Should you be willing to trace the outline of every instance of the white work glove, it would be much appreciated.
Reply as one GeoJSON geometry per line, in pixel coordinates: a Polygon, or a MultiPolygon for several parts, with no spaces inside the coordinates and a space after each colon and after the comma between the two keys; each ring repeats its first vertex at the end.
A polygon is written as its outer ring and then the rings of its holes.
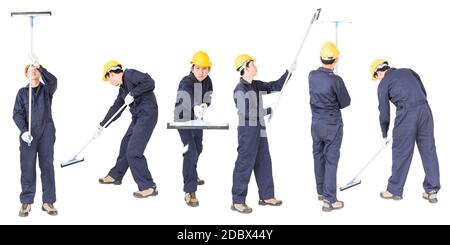
{"type": "Polygon", "coordinates": [[[297,61],[294,61],[290,66],[288,69],[288,72],[291,73],[292,73],[296,70],[297,66],[297,61]]]}
{"type": "Polygon", "coordinates": [[[30,64],[34,66],[35,67],[39,67],[40,63],[39,65],[39,60],[37,56],[33,53],[30,53],[28,56],[30,60],[30,64]]]}
{"type": "Polygon", "coordinates": [[[202,103],[201,105],[194,106],[194,114],[197,119],[203,120],[204,115],[208,107],[206,103],[202,103]]]}
{"type": "Polygon", "coordinates": [[[103,127],[99,125],[98,125],[95,131],[94,132],[92,137],[94,138],[92,139],[95,139],[99,137],[101,135],[104,128],[105,127],[103,127]]]}
{"type": "Polygon", "coordinates": [[[134,97],[129,93],[124,99],[124,101],[127,106],[134,102],[134,97]]]}
{"type": "Polygon", "coordinates": [[[387,147],[389,143],[389,141],[387,137],[383,138],[382,137],[381,146],[383,149],[387,147]]]}
{"type": "Polygon", "coordinates": [[[33,139],[32,135],[28,132],[30,131],[25,131],[27,132],[22,133],[21,138],[23,141],[29,144],[31,144],[31,143],[33,139]]]}

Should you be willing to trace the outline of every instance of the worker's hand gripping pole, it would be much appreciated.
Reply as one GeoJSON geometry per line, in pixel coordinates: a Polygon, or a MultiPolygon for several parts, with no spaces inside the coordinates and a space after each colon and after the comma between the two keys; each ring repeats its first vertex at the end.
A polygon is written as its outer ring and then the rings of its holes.
{"type": "MultiPolygon", "coordinates": [[[[44,11],[42,12],[11,12],[11,17],[22,16],[29,17],[30,23],[30,54],[33,54],[33,36],[34,18],[38,16],[51,16],[51,11],[44,11]]],[[[28,93],[29,97],[28,104],[29,104],[28,123],[28,132],[31,137],[32,133],[31,129],[32,119],[32,79],[32,71],[31,67],[33,64],[32,65],[30,61],[30,65],[28,71],[29,85],[29,89],[28,93]]],[[[29,145],[27,146],[31,146],[31,142],[27,144],[29,145]]]]}

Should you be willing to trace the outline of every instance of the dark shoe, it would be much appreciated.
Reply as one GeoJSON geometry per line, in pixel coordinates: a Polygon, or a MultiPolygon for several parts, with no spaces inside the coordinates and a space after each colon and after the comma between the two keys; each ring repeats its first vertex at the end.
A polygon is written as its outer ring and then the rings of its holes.
{"type": "Polygon", "coordinates": [[[264,200],[259,200],[258,204],[261,205],[266,206],[264,205],[276,206],[280,206],[282,203],[282,201],[275,198],[272,198],[264,200]]]}
{"type": "Polygon", "coordinates": [[[197,185],[204,185],[205,183],[205,181],[197,177],[197,185]]]}
{"type": "Polygon", "coordinates": [[[424,192],[422,197],[427,200],[431,203],[436,203],[438,202],[437,195],[437,191],[433,191],[435,190],[428,192],[424,192]]]}
{"type": "Polygon", "coordinates": [[[344,207],[344,202],[340,201],[337,201],[333,203],[331,203],[327,200],[324,200],[323,207],[322,206],[322,211],[326,212],[330,212],[334,210],[341,209],[344,207]]]}
{"type": "Polygon", "coordinates": [[[196,193],[194,192],[190,192],[192,193],[186,193],[185,196],[185,201],[188,206],[193,207],[198,207],[199,205],[199,201],[196,197],[196,193]]]}
{"type": "Polygon", "coordinates": [[[156,187],[152,187],[154,188],[149,188],[145,190],[141,191],[138,191],[133,193],[133,196],[137,198],[146,198],[152,196],[156,196],[158,195],[158,191],[156,187]]]}
{"type": "Polygon", "coordinates": [[[322,194],[318,194],[318,199],[319,201],[323,201],[324,200],[324,196],[322,194]]]}
{"type": "Polygon", "coordinates": [[[248,214],[252,212],[252,208],[251,208],[244,203],[245,204],[234,204],[231,206],[231,210],[236,211],[240,213],[248,214]]]}
{"type": "Polygon", "coordinates": [[[402,200],[402,197],[400,196],[395,195],[391,193],[388,191],[383,191],[381,192],[380,193],[380,197],[384,199],[392,199],[397,201],[398,200],[402,200]]]}
{"type": "Polygon", "coordinates": [[[28,215],[31,210],[31,204],[22,204],[22,205],[19,211],[19,216],[22,217],[27,217],[28,215]]]}
{"type": "Polygon", "coordinates": [[[42,211],[48,212],[46,213],[53,216],[54,216],[58,215],[58,211],[54,207],[52,203],[44,203],[42,206],[42,211]]]}
{"type": "Polygon", "coordinates": [[[102,184],[108,184],[121,185],[121,181],[120,180],[116,180],[110,176],[108,174],[107,176],[99,179],[99,183],[102,184]]]}

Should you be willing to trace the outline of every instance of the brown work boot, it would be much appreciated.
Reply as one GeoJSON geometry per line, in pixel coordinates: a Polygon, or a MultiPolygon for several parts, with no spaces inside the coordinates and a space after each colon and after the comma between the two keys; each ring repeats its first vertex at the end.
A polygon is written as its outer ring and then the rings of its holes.
{"type": "Polygon", "coordinates": [[[154,188],[149,188],[145,190],[141,191],[138,191],[133,193],[133,196],[137,198],[146,198],[150,196],[154,196],[158,195],[158,191],[156,187],[152,187],[154,188]]]}
{"type": "Polygon", "coordinates": [[[423,194],[423,198],[427,200],[431,203],[436,203],[438,202],[437,195],[437,191],[433,191],[435,190],[428,192],[424,192],[423,194]]]}
{"type": "Polygon", "coordinates": [[[264,205],[276,206],[280,206],[282,203],[282,201],[275,198],[271,198],[269,199],[263,200],[259,200],[259,203],[257,204],[261,205],[266,206],[264,205]]]}
{"type": "Polygon", "coordinates": [[[337,201],[333,203],[331,203],[327,200],[324,200],[323,204],[322,211],[327,212],[334,211],[332,210],[342,209],[344,206],[344,202],[340,201],[337,201]]]}
{"type": "Polygon", "coordinates": [[[42,211],[44,211],[48,213],[50,215],[54,216],[58,215],[58,211],[54,207],[52,203],[44,203],[42,206],[42,211]]]}
{"type": "Polygon", "coordinates": [[[384,199],[392,199],[397,201],[398,200],[402,200],[402,197],[400,196],[395,195],[391,193],[388,191],[383,191],[381,192],[380,193],[380,197],[384,199]]]}
{"type": "Polygon", "coordinates": [[[185,201],[188,206],[193,207],[198,207],[199,205],[199,201],[196,197],[196,193],[195,192],[191,192],[189,193],[185,193],[185,201]]]}
{"type": "Polygon", "coordinates": [[[206,182],[198,177],[197,178],[197,185],[204,185],[205,183],[206,182]]]}
{"type": "Polygon", "coordinates": [[[28,215],[31,210],[31,204],[22,204],[22,205],[19,211],[19,216],[22,217],[27,217],[28,215]]]}
{"type": "Polygon", "coordinates": [[[244,203],[245,204],[234,204],[231,206],[231,210],[236,211],[240,213],[248,214],[252,212],[252,208],[251,208],[244,203]]]}
{"type": "Polygon", "coordinates": [[[104,177],[99,179],[99,183],[102,184],[108,184],[121,185],[121,181],[120,180],[116,180],[112,177],[109,175],[108,175],[104,177]]]}

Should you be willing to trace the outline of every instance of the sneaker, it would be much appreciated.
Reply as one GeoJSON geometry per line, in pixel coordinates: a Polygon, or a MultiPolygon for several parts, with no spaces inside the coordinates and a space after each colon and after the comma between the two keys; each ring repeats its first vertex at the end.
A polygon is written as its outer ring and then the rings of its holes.
{"type": "Polygon", "coordinates": [[[380,197],[384,199],[402,200],[402,197],[400,196],[395,195],[391,193],[388,191],[384,191],[380,192],[380,197]]]}
{"type": "Polygon", "coordinates": [[[234,204],[231,206],[231,210],[236,211],[240,213],[248,214],[252,212],[252,208],[251,208],[244,203],[245,204],[234,204]]]}
{"type": "Polygon", "coordinates": [[[22,217],[27,217],[28,215],[31,210],[31,204],[22,204],[22,205],[19,211],[19,216],[22,217]]]}
{"type": "Polygon", "coordinates": [[[158,191],[156,187],[152,188],[149,188],[145,190],[141,191],[134,192],[133,195],[134,197],[139,198],[146,198],[150,196],[154,196],[158,195],[158,191]]]}
{"type": "Polygon", "coordinates": [[[427,200],[431,203],[436,203],[438,202],[437,195],[437,191],[433,191],[435,190],[428,192],[424,192],[422,197],[427,200]]]}
{"type": "Polygon", "coordinates": [[[323,201],[324,200],[324,196],[322,194],[318,194],[318,199],[319,201],[323,201]]]}
{"type": "Polygon", "coordinates": [[[206,182],[198,177],[197,178],[197,185],[204,185],[205,183],[206,182]]]}
{"type": "Polygon", "coordinates": [[[110,175],[106,175],[108,176],[99,179],[99,183],[102,184],[108,184],[121,185],[121,181],[120,180],[116,180],[112,177],[110,175]]]}
{"type": "Polygon", "coordinates": [[[344,207],[344,202],[342,201],[337,201],[333,203],[331,203],[327,200],[324,200],[322,208],[322,211],[326,212],[330,212],[334,210],[341,209],[344,207]]]}
{"type": "Polygon", "coordinates": [[[280,206],[282,203],[282,201],[275,198],[271,198],[269,199],[263,200],[259,200],[258,204],[263,206],[267,205],[274,206],[280,206]]]}
{"type": "Polygon", "coordinates": [[[52,216],[54,216],[58,215],[58,212],[56,208],[55,209],[52,203],[44,203],[42,206],[42,211],[48,212],[46,213],[50,215],[52,216]]]}
{"type": "Polygon", "coordinates": [[[198,207],[199,205],[199,201],[196,197],[196,193],[195,192],[191,192],[189,193],[185,193],[185,201],[188,206],[193,207],[198,207]]]}

